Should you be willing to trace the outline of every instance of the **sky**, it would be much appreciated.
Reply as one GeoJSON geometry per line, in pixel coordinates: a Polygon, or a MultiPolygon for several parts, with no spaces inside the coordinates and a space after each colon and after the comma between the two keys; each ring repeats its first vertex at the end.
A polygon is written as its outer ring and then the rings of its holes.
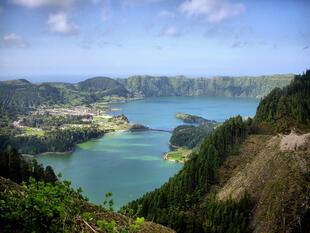
{"type": "Polygon", "coordinates": [[[70,77],[88,77],[99,75],[114,77],[125,77],[133,75],[184,75],[192,77],[223,75],[239,76],[244,75],[261,75],[281,73],[301,73],[310,68],[310,0],[155,0],[0,0],[0,79],[47,77],[51,78],[60,77],[65,81],[70,77]]]}

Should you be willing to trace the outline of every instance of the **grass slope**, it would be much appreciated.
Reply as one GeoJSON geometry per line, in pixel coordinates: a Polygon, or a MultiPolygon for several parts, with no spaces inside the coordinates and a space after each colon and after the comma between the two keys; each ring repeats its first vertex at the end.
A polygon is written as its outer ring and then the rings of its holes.
{"type": "Polygon", "coordinates": [[[225,200],[231,197],[238,200],[246,189],[257,203],[253,213],[253,219],[252,226],[255,232],[294,232],[301,228],[301,223],[305,215],[310,208],[309,204],[310,202],[310,175],[310,139],[309,137],[305,145],[295,151],[284,150],[280,150],[280,144],[282,139],[281,135],[272,136],[262,135],[252,135],[239,147],[239,154],[228,158],[222,167],[219,172],[220,182],[217,187],[218,191],[217,195],[220,200],[225,200]]]}

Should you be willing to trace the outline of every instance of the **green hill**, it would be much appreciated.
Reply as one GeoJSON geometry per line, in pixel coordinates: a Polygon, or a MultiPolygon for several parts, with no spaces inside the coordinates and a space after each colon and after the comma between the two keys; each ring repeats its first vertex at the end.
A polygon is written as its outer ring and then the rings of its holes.
{"type": "Polygon", "coordinates": [[[27,107],[25,108],[31,107],[35,107],[43,104],[48,105],[54,104],[56,103],[63,102],[63,97],[60,89],[53,86],[47,83],[39,84],[33,84],[25,80],[13,80],[11,81],[0,82],[0,106],[4,107],[6,106],[27,107]]]}
{"type": "Polygon", "coordinates": [[[182,121],[186,123],[190,123],[199,124],[198,126],[188,125],[181,125],[175,128],[172,133],[169,143],[171,147],[176,148],[184,147],[190,149],[192,149],[197,146],[198,147],[203,140],[205,138],[214,131],[214,130],[219,124],[218,122],[214,121],[208,120],[202,117],[190,114],[180,113],[176,113],[175,117],[182,120],[182,121]]]}
{"type": "Polygon", "coordinates": [[[24,79],[18,79],[14,80],[11,80],[0,82],[1,83],[0,85],[19,85],[30,84],[30,82],[28,80],[24,79]]]}
{"type": "Polygon", "coordinates": [[[115,80],[110,78],[104,77],[94,77],[96,78],[91,78],[84,81],[78,83],[78,86],[80,90],[87,92],[103,92],[104,95],[116,95],[120,96],[125,97],[129,95],[129,93],[125,87],[115,80]]]}

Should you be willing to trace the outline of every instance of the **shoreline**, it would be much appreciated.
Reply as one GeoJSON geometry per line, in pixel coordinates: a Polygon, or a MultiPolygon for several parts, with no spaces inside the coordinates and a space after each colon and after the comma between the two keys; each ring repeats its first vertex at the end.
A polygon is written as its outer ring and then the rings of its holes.
{"type": "MultiPolygon", "coordinates": [[[[72,153],[76,150],[76,146],[81,143],[84,143],[92,140],[97,139],[104,137],[104,135],[112,135],[120,133],[129,132],[131,131],[131,127],[135,124],[132,124],[128,122],[125,128],[124,129],[114,130],[109,130],[108,128],[108,132],[101,136],[96,138],[91,138],[83,142],[79,142],[74,145],[74,149],[67,151],[58,152],[48,151],[36,154],[22,154],[23,157],[30,158],[34,158],[38,156],[43,156],[53,154],[59,155],[63,155],[72,153]]],[[[123,103],[137,101],[145,99],[146,98],[132,98],[130,99],[113,101],[109,101],[107,104],[123,103]]],[[[115,115],[113,115],[106,112],[120,111],[123,109],[121,108],[110,108],[110,110],[105,112],[104,114],[104,118],[111,118],[115,115]]],[[[160,131],[172,133],[172,131],[168,130],[155,129],[148,128],[142,130],[156,131],[160,131]]],[[[173,162],[177,161],[173,160],[167,158],[166,160],[173,162]]]]}
{"type": "Polygon", "coordinates": [[[23,157],[32,158],[34,158],[38,156],[41,156],[53,154],[62,155],[72,153],[76,150],[74,149],[75,150],[60,152],[44,152],[37,154],[34,155],[30,154],[22,154],[23,157]]]}
{"type": "Polygon", "coordinates": [[[176,160],[170,159],[169,160],[168,155],[170,152],[164,152],[162,157],[163,157],[164,160],[171,162],[179,163],[183,163],[186,161],[182,160],[176,160]]]}
{"type": "Polygon", "coordinates": [[[37,154],[31,155],[33,154],[22,154],[23,157],[32,158],[34,158],[38,156],[43,156],[53,154],[59,155],[63,155],[67,154],[72,153],[76,150],[76,145],[78,144],[87,142],[93,140],[101,138],[105,136],[106,135],[111,135],[121,133],[128,132],[131,130],[127,129],[122,129],[120,130],[116,130],[112,132],[111,131],[101,136],[96,138],[92,138],[86,141],[77,143],[75,144],[75,148],[72,150],[60,152],[49,152],[51,151],[44,152],[37,154]]]}

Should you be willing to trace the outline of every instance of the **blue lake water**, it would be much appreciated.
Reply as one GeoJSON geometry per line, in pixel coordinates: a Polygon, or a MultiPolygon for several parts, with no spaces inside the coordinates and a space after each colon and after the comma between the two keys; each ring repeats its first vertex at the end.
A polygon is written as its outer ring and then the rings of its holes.
{"type": "MultiPolygon", "coordinates": [[[[89,197],[91,202],[98,204],[102,203],[105,198],[105,193],[112,191],[115,203],[115,207],[118,208],[126,203],[139,197],[145,193],[159,187],[182,168],[182,164],[166,161],[162,159],[162,153],[169,151],[168,142],[171,135],[165,132],[146,131],[133,133],[129,132],[111,135],[106,135],[99,139],[89,141],[78,145],[76,150],[72,153],[64,155],[47,155],[37,157],[37,160],[45,165],[52,165],[56,173],[61,172],[64,178],[72,181],[72,187],[82,187],[85,195],[89,197]]],[[[181,112],[199,115],[212,120],[222,121],[239,114],[244,117],[254,115],[259,101],[254,99],[211,97],[160,97],[156,98],[149,98],[138,101],[111,105],[112,108],[121,108],[121,111],[110,112],[115,115],[124,113],[132,123],[140,123],[156,129],[172,129],[183,123],[179,120],[174,118],[174,114],[181,112]]]]}
{"type": "Polygon", "coordinates": [[[143,124],[152,128],[161,129],[173,129],[184,122],[174,117],[175,114],[181,112],[191,114],[198,115],[210,120],[214,120],[222,122],[231,117],[237,116],[239,114],[243,117],[255,115],[259,100],[251,98],[241,98],[215,97],[193,96],[191,97],[160,97],[148,98],[143,100],[125,103],[111,105],[112,108],[123,109],[120,111],[116,111],[110,112],[115,115],[124,114],[128,117],[130,122],[143,124]]]}

